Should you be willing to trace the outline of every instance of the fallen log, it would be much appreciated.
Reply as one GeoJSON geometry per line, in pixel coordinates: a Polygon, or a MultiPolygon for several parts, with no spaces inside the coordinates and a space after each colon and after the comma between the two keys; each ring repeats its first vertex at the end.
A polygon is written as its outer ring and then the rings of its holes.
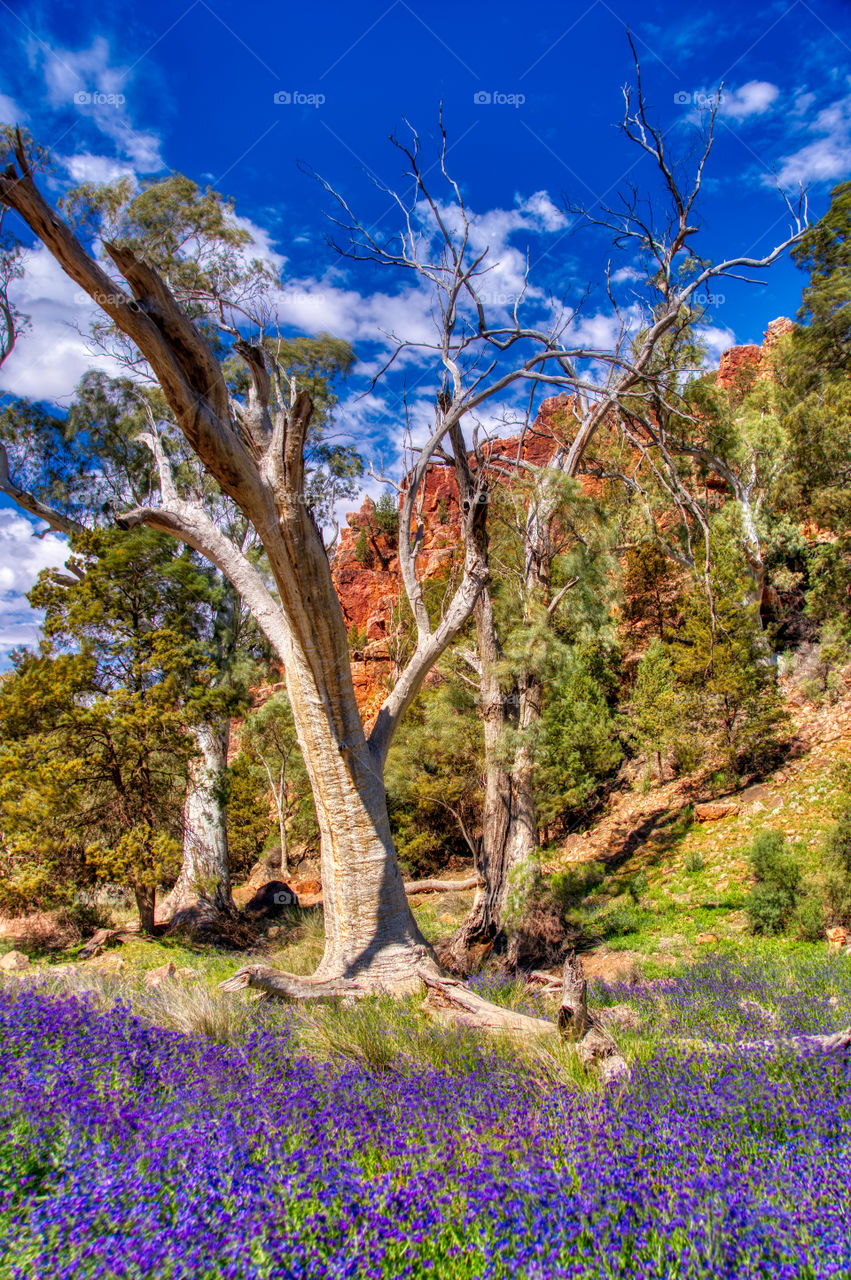
{"type": "Polygon", "coordinates": [[[474,992],[461,981],[440,975],[424,974],[423,979],[428,990],[425,1007],[429,1010],[460,1025],[526,1039],[531,1036],[550,1035],[557,1031],[556,1025],[548,1020],[504,1009],[474,992]]]}
{"type": "Polygon", "coordinates": [[[579,958],[573,952],[566,958],[561,981],[561,1001],[556,1022],[504,1009],[481,997],[462,982],[442,976],[423,975],[429,991],[425,1006],[444,1018],[451,1017],[456,1023],[525,1040],[534,1037],[558,1034],[573,1045],[580,1062],[587,1068],[593,1069],[607,1082],[629,1074],[629,1068],[611,1036],[587,1009],[587,985],[579,958]]]}
{"type": "Polygon", "coordinates": [[[528,975],[528,980],[537,982],[543,986],[549,988],[556,990],[561,990],[562,986],[562,979],[545,971],[537,970],[533,970],[528,975]]]}
{"type": "Polygon", "coordinates": [[[106,946],[113,942],[122,942],[123,938],[129,935],[134,936],[140,931],[137,923],[115,928],[102,928],[97,930],[81,949],[80,956],[87,958],[100,954],[106,946]]]}
{"type": "Polygon", "coordinates": [[[411,881],[406,881],[404,885],[405,893],[408,895],[464,891],[477,888],[481,883],[477,874],[462,880],[449,880],[427,879],[411,881]]]}
{"type": "Polygon", "coordinates": [[[695,1040],[679,1040],[671,1042],[679,1046],[717,1054],[732,1053],[743,1051],[750,1053],[763,1054],[784,1050],[800,1057],[823,1053],[843,1053],[851,1050],[851,1026],[836,1033],[780,1037],[773,1040],[730,1042],[695,1040]]]}

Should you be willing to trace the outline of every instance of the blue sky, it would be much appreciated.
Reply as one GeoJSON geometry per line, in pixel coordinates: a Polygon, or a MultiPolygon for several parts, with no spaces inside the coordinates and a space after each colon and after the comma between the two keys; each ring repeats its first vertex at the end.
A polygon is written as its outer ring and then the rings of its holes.
{"type": "MultiPolygon", "coordinates": [[[[0,120],[19,120],[55,152],[54,196],[75,180],[105,180],[126,172],[141,180],[178,169],[231,195],[241,216],[282,272],[281,321],[296,332],[325,329],[351,340],[367,374],[386,350],[385,330],[417,334],[428,324],[421,297],[408,283],[338,260],[326,245],[328,199],[304,167],[311,167],[341,190],[366,221],[391,231],[395,215],[381,184],[400,185],[402,166],[387,137],[407,119],[419,129],[428,152],[442,102],[451,149],[449,162],[477,219],[478,234],[500,264],[495,279],[510,292],[527,251],[538,288],[574,300],[593,285],[584,313],[587,333],[605,337],[612,320],[598,282],[610,248],[599,236],[577,230],[563,212],[565,198],[595,208],[629,181],[652,190],[653,171],[620,136],[621,88],[634,76],[626,29],[631,29],[640,54],[648,99],[673,149],[688,152],[701,99],[724,81],[725,95],[701,210],[705,250],[714,256],[765,252],[784,235],[789,219],[773,184],[775,170],[786,187],[809,182],[812,215],[824,212],[832,185],[851,174],[851,7],[846,3],[713,4],[538,3],[382,3],[299,5],[259,0],[245,6],[205,0],[97,6],[0,0],[0,120]]],[[[91,314],[76,290],[38,249],[31,256],[19,300],[32,319],[32,329],[0,374],[0,391],[65,403],[91,358],[83,334],[91,314]]],[[[63,557],[59,539],[32,539],[29,523],[0,499],[0,653],[34,635],[34,621],[22,597],[40,567],[63,557]]],[[[764,286],[730,285],[707,316],[707,341],[714,354],[734,342],[758,341],[769,319],[798,309],[802,276],[785,260],[772,268],[764,286]]],[[[399,466],[399,381],[364,401],[357,376],[339,419],[374,461],[399,466]]],[[[406,372],[410,398],[426,409],[435,385],[412,366],[406,372]]],[[[614,259],[628,290],[629,256],[614,259]]]]}

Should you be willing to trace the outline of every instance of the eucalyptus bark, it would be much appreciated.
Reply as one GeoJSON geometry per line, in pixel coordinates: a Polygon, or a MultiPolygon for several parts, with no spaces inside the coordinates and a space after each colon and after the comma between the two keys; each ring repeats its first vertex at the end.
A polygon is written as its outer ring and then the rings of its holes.
{"type": "Polygon", "coordinates": [[[155,933],[155,907],[156,891],[151,886],[138,884],[132,885],[139,915],[141,932],[150,936],[155,933]]]}
{"type": "Polygon", "coordinates": [[[275,366],[270,368],[263,348],[238,338],[233,345],[249,371],[249,390],[242,401],[232,398],[218,358],[155,269],[125,246],[107,242],[103,247],[128,286],[129,294],[94,260],[36,188],[19,134],[16,163],[0,175],[0,200],[16,211],[62,267],[141,353],[159,383],[178,428],[203,467],[251,523],[265,552],[277,596],[273,595],[255,566],[215,523],[200,502],[181,496],[156,428],[142,437],[156,458],[160,483],[160,505],[138,508],[122,517],[126,525],[142,523],[170,534],[202,553],[228,577],[282,661],[299,744],[313,793],[320,836],[326,946],[315,980],[352,979],[373,990],[418,985],[422,971],[437,971],[409,907],[391,835],[382,772],[392,735],[431,667],[470,616],[488,573],[477,539],[466,539],[464,575],[437,628],[432,628],[414,566],[421,537],[410,538],[414,503],[434,450],[464,410],[462,401],[443,404],[435,430],[408,478],[400,523],[400,563],[419,634],[415,652],[388,696],[368,739],[355,700],[346,630],[322,538],[306,500],[304,446],[313,406],[306,392],[293,397],[275,366]]]}
{"type": "MultiPolygon", "coordinates": [[[[476,867],[482,886],[469,915],[442,954],[453,971],[466,973],[485,950],[494,947],[503,936],[506,906],[513,871],[533,861],[537,845],[537,812],[535,792],[535,746],[543,709],[543,684],[531,669],[523,670],[509,686],[499,672],[503,657],[489,589],[485,588],[477,603],[475,615],[480,669],[479,712],[483,727],[485,766],[485,795],[480,853],[476,867]],[[509,730],[516,735],[512,756],[508,755],[507,744],[509,730]]],[[[549,598],[552,556],[549,529],[531,515],[524,534],[525,590],[528,596],[549,598]]]]}
{"type": "Polygon", "coordinates": [[[226,780],[229,721],[194,725],[190,731],[195,740],[197,753],[190,759],[183,819],[183,860],[178,880],[162,907],[160,918],[173,928],[190,929],[211,927],[224,916],[232,915],[235,910],[231,889],[226,820],[226,780]]]}

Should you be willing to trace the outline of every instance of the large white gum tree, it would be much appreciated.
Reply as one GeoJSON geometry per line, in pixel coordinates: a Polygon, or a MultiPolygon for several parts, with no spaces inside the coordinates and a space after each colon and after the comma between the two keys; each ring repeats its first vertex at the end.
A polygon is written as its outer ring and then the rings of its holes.
{"type": "Polygon", "coordinates": [[[535,369],[557,336],[522,331],[516,320],[497,336],[498,356],[482,369],[468,355],[482,328],[460,320],[459,301],[483,266],[487,251],[472,253],[465,234],[459,248],[444,243],[434,261],[419,258],[421,239],[411,212],[400,238],[402,261],[430,283],[436,307],[438,389],[434,427],[405,478],[398,556],[416,627],[416,645],[367,736],[355,702],[346,631],[330,571],[328,555],[306,493],[304,450],[313,408],[310,395],[291,386],[269,354],[269,331],[245,303],[252,290],[245,285],[236,301],[220,288],[222,273],[210,268],[210,246],[202,230],[181,259],[172,254],[160,271],[162,230],[155,224],[146,238],[126,230],[134,193],[117,187],[97,204],[113,238],[75,232],[40,194],[25,141],[17,133],[11,162],[0,177],[0,197],[103,313],[104,323],[121,340],[136,376],[158,383],[169,411],[138,436],[154,455],[158,477],[158,501],[125,510],[120,520],[165,531],[199,551],[229,579],[283,663],[294,720],[314,799],[320,833],[326,931],[325,955],[312,981],[279,975],[278,987],[296,994],[406,987],[437,968],[408,908],[390,831],[382,770],[395,729],[432,666],[470,617],[488,574],[481,481],[470,482],[462,523],[463,567],[458,584],[435,626],[430,620],[416,566],[421,539],[415,511],[430,460],[443,441],[463,452],[463,423],[483,404],[535,369]],[[266,557],[268,579],[185,485],[173,462],[185,448],[251,525],[266,557]],[[235,393],[224,366],[236,356],[247,373],[245,393],[235,393]]]}

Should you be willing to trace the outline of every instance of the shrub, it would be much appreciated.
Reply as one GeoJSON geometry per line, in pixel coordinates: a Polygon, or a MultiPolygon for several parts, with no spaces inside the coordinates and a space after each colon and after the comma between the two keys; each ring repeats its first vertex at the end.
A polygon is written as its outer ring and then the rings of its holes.
{"type": "Polygon", "coordinates": [[[553,874],[548,881],[549,892],[563,913],[577,906],[604,881],[605,873],[602,863],[594,862],[585,862],[553,874]]]}
{"type": "Polygon", "coordinates": [[[824,883],[827,913],[830,917],[829,924],[851,925],[851,800],[845,802],[836,822],[828,831],[825,836],[822,858],[824,870],[824,883]]]}
{"type": "Polygon", "coordinates": [[[796,907],[792,917],[792,927],[797,937],[804,941],[817,942],[823,938],[826,925],[825,911],[821,896],[816,890],[812,889],[802,896],[796,907]]]}
{"type": "Polygon", "coordinates": [[[684,864],[687,872],[691,874],[701,872],[705,867],[705,861],[701,853],[697,851],[690,851],[686,856],[684,864]]]}
{"type": "Polygon", "coordinates": [[[396,501],[390,490],[384,490],[374,508],[373,519],[376,528],[389,540],[395,540],[398,531],[399,521],[399,514],[396,501]]]}
{"type": "Polygon", "coordinates": [[[784,932],[788,928],[797,905],[801,876],[801,871],[784,836],[778,831],[768,830],[759,833],[754,839],[750,852],[750,862],[755,882],[744,906],[754,933],[775,935],[784,932]]]}
{"type": "Polygon", "coordinates": [[[358,628],[356,623],[353,622],[348,632],[348,641],[349,647],[352,652],[358,652],[362,651],[367,641],[367,632],[365,627],[362,632],[358,628]]]}
{"type": "Polygon", "coordinates": [[[355,545],[354,552],[355,559],[364,567],[370,567],[373,557],[367,533],[365,528],[361,528],[360,532],[355,545]]]}
{"type": "Polygon", "coordinates": [[[647,892],[649,885],[648,877],[644,871],[640,871],[630,877],[627,887],[628,892],[634,903],[638,904],[642,895],[647,892]]]}

